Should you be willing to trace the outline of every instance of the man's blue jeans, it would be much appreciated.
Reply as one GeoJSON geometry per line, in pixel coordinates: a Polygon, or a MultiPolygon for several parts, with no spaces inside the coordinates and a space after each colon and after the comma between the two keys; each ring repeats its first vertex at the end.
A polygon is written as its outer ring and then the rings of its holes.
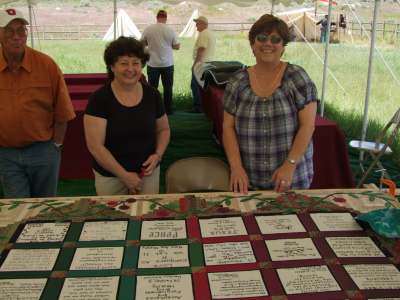
{"type": "Polygon", "coordinates": [[[59,173],[61,154],[60,149],[54,145],[53,141],[47,142],[37,142],[25,147],[18,148],[4,147],[0,147],[0,180],[3,190],[5,198],[25,198],[48,197],[56,196],[59,173]]]}
{"type": "Polygon", "coordinates": [[[327,31],[323,30],[321,30],[320,41],[320,43],[325,43],[327,39],[327,31]]]}
{"type": "Polygon", "coordinates": [[[161,75],[161,79],[163,87],[163,95],[165,108],[167,114],[172,114],[172,104],[173,88],[173,84],[174,66],[164,67],[152,67],[148,65],[147,68],[147,72],[149,84],[154,88],[158,89],[159,81],[161,75]]]}
{"type": "Polygon", "coordinates": [[[202,112],[201,90],[201,86],[200,85],[197,81],[192,70],[191,88],[193,100],[193,110],[196,112],[202,112]]]}

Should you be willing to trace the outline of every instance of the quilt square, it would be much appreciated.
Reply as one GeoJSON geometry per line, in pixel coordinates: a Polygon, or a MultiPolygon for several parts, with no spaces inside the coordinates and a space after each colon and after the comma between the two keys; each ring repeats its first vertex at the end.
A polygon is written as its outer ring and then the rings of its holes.
{"type": "Polygon", "coordinates": [[[223,218],[219,218],[201,219],[199,220],[201,232],[203,238],[214,237],[233,236],[246,235],[248,234],[243,221],[242,217],[227,217],[223,218]]]}
{"type": "Polygon", "coordinates": [[[77,248],[72,262],[69,270],[97,270],[116,269],[120,269],[121,267],[123,257],[124,249],[123,247],[92,247],[88,248],[77,248]]]}
{"type": "Polygon", "coordinates": [[[142,221],[141,240],[163,240],[182,239],[187,239],[186,224],[185,220],[156,220],[152,221],[142,221]]]}
{"type": "Polygon", "coordinates": [[[85,222],[81,233],[79,241],[99,241],[106,240],[104,241],[117,240],[125,240],[127,232],[128,221],[91,221],[89,222],[85,222]]]}
{"type": "Polygon", "coordinates": [[[370,237],[326,237],[326,240],[338,258],[339,257],[385,257],[384,253],[380,250],[370,237]]]}
{"type": "Polygon", "coordinates": [[[312,219],[320,231],[361,231],[363,230],[350,213],[311,213],[310,215],[312,219]]]}
{"type": "Polygon", "coordinates": [[[36,278],[34,279],[0,279],[0,299],[3,300],[15,299],[26,300],[39,300],[47,282],[47,278],[36,278]]]}
{"type": "Polygon", "coordinates": [[[290,294],[315,293],[333,291],[340,291],[341,289],[333,276],[327,266],[309,266],[307,267],[291,268],[287,268],[277,269],[277,272],[286,293],[290,294]]]}
{"type": "Polygon", "coordinates": [[[53,268],[58,256],[60,249],[11,249],[3,263],[0,268],[0,272],[21,271],[51,271],[53,268]]]}
{"type": "Polygon", "coordinates": [[[194,300],[192,283],[192,279],[190,274],[180,274],[178,275],[162,275],[142,276],[138,276],[137,278],[136,295],[135,299],[140,300],[171,299],[194,300]]]}
{"type": "Polygon", "coordinates": [[[52,222],[38,223],[27,223],[24,227],[17,240],[16,239],[16,243],[29,243],[52,242],[60,242],[64,241],[67,232],[70,226],[70,222],[64,222],[56,223],[58,222],[50,223],[52,222]]]}
{"type": "Polygon", "coordinates": [[[344,265],[345,269],[357,286],[361,289],[400,289],[400,271],[394,265],[388,264],[355,264],[353,265],[344,265]]]}
{"type": "Polygon", "coordinates": [[[66,278],[59,297],[58,300],[99,300],[97,299],[106,300],[115,300],[117,295],[118,290],[119,278],[118,276],[113,276],[109,277],[88,277],[70,278],[66,278]]]}
{"type": "Polygon", "coordinates": [[[173,245],[169,246],[140,246],[138,268],[167,268],[186,267],[190,266],[189,259],[188,249],[188,245],[173,245]]]}
{"type": "Polygon", "coordinates": [[[252,263],[256,262],[256,258],[255,258],[251,244],[249,241],[244,241],[242,242],[233,242],[217,243],[203,244],[204,253],[205,261],[206,265],[216,265],[235,264],[252,263]]]}
{"type": "Polygon", "coordinates": [[[226,272],[208,273],[208,277],[211,293],[213,299],[219,299],[242,298],[254,297],[269,296],[266,288],[261,274],[259,270],[252,270],[250,271],[226,272]]]}
{"type": "Polygon", "coordinates": [[[288,239],[266,240],[265,242],[271,257],[272,261],[300,260],[305,259],[317,259],[321,258],[321,257],[311,238],[298,238],[294,239],[288,239]]]}
{"type": "Polygon", "coordinates": [[[277,234],[286,233],[307,232],[303,225],[299,219],[297,215],[271,215],[269,216],[255,216],[256,220],[262,234],[277,234]]]}

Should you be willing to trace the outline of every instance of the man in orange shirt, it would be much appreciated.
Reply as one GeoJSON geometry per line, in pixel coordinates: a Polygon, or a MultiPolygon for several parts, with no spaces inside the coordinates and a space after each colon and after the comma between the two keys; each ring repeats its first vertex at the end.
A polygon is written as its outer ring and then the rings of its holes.
{"type": "Polygon", "coordinates": [[[72,105],[61,70],[50,57],[27,46],[27,21],[18,10],[11,8],[0,10],[0,80],[0,181],[6,198],[47,197],[56,195],[62,145],[67,126],[67,122],[75,117],[72,105]]]}

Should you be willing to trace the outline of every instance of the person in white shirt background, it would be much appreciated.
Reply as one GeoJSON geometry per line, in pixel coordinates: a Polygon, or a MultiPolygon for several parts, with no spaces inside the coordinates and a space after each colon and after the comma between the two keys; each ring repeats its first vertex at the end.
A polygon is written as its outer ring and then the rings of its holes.
{"type": "Polygon", "coordinates": [[[208,28],[208,19],[202,15],[194,20],[199,34],[194,46],[193,55],[192,76],[191,83],[191,87],[193,99],[193,112],[198,113],[202,112],[201,100],[200,89],[201,87],[195,76],[196,70],[202,69],[202,65],[207,61],[211,61],[214,55],[215,51],[215,38],[212,32],[208,28]]]}
{"type": "Polygon", "coordinates": [[[180,46],[176,34],[173,29],[167,26],[167,12],[164,10],[159,10],[157,14],[157,23],[149,26],[143,32],[141,40],[147,45],[150,56],[150,60],[147,64],[147,72],[149,84],[155,88],[158,88],[160,76],[163,86],[163,96],[166,112],[168,115],[173,114],[172,105],[174,66],[173,55],[173,50],[179,50],[180,46]]]}

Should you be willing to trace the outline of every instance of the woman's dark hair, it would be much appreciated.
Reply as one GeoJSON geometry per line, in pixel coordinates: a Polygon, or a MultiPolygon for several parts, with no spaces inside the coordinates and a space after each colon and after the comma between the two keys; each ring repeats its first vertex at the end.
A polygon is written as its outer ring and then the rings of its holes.
{"type": "Polygon", "coordinates": [[[141,42],[132,37],[125,37],[121,36],[116,40],[109,43],[106,48],[104,52],[104,59],[107,69],[108,77],[109,81],[114,79],[114,74],[111,69],[120,56],[134,56],[140,59],[143,67],[144,67],[149,58],[149,54],[145,50],[145,45],[141,42]]]}
{"type": "Polygon", "coordinates": [[[283,46],[286,46],[290,40],[290,35],[288,25],[281,19],[270,14],[264,14],[254,23],[250,29],[249,34],[249,40],[251,45],[255,44],[255,39],[258,34],[263,33],[269,33],[275,30],[283,40],[283,46]]]}

